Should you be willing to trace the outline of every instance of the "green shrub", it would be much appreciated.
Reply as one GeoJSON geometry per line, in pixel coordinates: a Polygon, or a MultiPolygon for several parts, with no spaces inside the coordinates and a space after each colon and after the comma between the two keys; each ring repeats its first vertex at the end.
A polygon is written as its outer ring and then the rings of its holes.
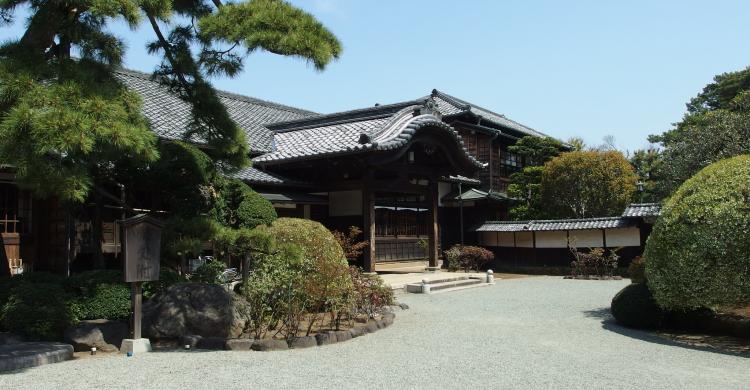
{"type": "Polygon", "coordinates": [[[635,283],[627,286],[615,295],[611,304],[611,312],[615,319],[622,325],[634,328],[645,329],[653,329],[661,327],[665,320],[665,312],[656,303],[648,287],[645,283],[635,283]]]}
{"type": "Polygon", "coordinates": [[[220,284],[223,282],[221,277],[223,272],[227,269],[226,264],[220,261],[210,261],[200,265],[192,275],[190,279],[191,281],[195,282],[211,284],[220,284]]]}
{"type": "Polygon", "coordinates": [[[444,252],[446,258],[449,271],[457,271],[461,268],[467,271],[471,269],[478,270],[490,262],[494,259],[494,254],[487,249],[475,246],[463,246],[456,244],[448,250],[444,252]]]}
{"type": "Polygon", "coordinates": [[[218,217],[224,225],[234,228],[247,228],[251,229],[261,225],[270,225],[273,221],[277,219],[277,214],[272,204],[240,180],[234,179],[229,179],[224,182],[219,184],[221,199],[221,204],[218,217]]]}
{"type": "Polygon", "coordinates": [[[633,259],[628,268],[628,274],[630,278],[632,283],[645,283],[646,281],[645,270],[646,264],[645,260],[642,256],[638,256],[633,259]]]}
{"type": "Polygon", "coordinates": [[[705,168],[684,183],[664,205],[647,243],[645,253],[647,282],[660,306],[669,309],[689,310],[695,308],[746,304],[750,302],[750,155],[743,155],[720,161],[705,168]]]}
{"type": "Polygon", "coordinates": [[[364,275],[358,267],[350,267],[350,275],[353,282],[355,294],[355,305],[354,314],[364,314],[372,318],[380,309],[395,304],[395,299],[392,288],[384,282],[382,278],[376,275],[364,275]]]}
{"type": "Polygon", "coordinates": [[[7,293],[7,299],[0,311],[0,322],[4,330],[22,335],[29,340],[62,340],[62,334],[67,327],[77,322],[77,313],[68,293],[64,289],[61,283],[33,283],[25,281],[18,281],[7,293]]]}
{"type": "Polygon", "coordinates": [[[131,294],[130,288],[125,284],[120,283],[118,284],[97,284],[93,289],[83,296],[76,299],[75,303],[78,319],[82,320],[89,319],[107,319],[112,320],[129,318],[131,306],[130,296],[131,294]]]}
{"type": "Polygon", "coordinates": [[[304,287],[309,303],[309,309],[312,313],[337,312],[348,310],[354,297],[352,280],[349,274],[349,268],[342,249],[331,232],[318,222],[308,220],[292,218],[278,218],[268,229],[279,245],[288,244],[295,244],[301,248],[306,275],[304,279],[304,287]]]}
{"type": "Polygon", "coordinates": [[[62,282],[66,289],[75,294],[85,294],[95,289],[98,285],[105,284],[120,284],[125,285],[123,272],[119,270],[94,270],[90,271],[86,271],[81,273],[73,274],[62,282]]]}

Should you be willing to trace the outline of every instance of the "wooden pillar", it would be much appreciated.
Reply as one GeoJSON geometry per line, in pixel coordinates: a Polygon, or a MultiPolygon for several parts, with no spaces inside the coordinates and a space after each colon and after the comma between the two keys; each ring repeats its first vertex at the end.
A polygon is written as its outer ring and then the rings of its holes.
{"type": "MultiPolygon", "coordinates": [[[[429,185],[429,204],[430,208],[429,231],[429,267],[438,267],[438,242],[439,238],[438,223],[438,181],[435,179],[431,179],[429,185]]],[[[463,231],[461,233],[463,236],[463,231]]]]}
{"type": "Polygon", "coordinates": [[[375,235],[376,231],[375,226],[375,198],[371,183],[371,180],[366,179],[362,191],[363,200],[362,204],[363,208],[363,231],[365,239],[368,241],[368,246],[364,252],[364,261],[363,268],[365,272],[374,272],[375,268],[376,252],[375,253],[376,248],[375,235]]]}

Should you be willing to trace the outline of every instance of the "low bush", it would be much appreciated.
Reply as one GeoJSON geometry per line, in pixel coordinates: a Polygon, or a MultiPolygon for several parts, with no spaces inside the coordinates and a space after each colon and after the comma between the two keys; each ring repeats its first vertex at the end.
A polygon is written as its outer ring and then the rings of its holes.
{"type": "Polygon", "coordinates": [[[656,303],[651,292],[645,283],[635,283],[627,286],[617,293],[613,299],[611,305],[611,310],[612,314],[619,324],[629,327],[641,329],[655,329],[660,327],[665,323],[666,313],[656,303]]]}
{"type": "Polygon", "coordinates": [[[575,246],[568,247],[575,259],[571,264],[571,276],[576,277],[588,278],[594,276],[601,278],[611,278],[614,274],[618,266],[619,256],[617,253],[620,248],[610,249],[608,253],[606,249],[602,248],[590,248],[588,252],[581,252],[575,246]]]}
{"type": "MultiPolygon", "coordinates": [[[[304,262],[303,266],[306,273],[304,280],[304,289],[308,302],[308,308],[311,313],[330,313],[337,318],[341,317],[338,313],[348,310],[351,306],[353,296],[353,286],[347,261],[340,245],[330,231],[318,222],[308,220],[292,218],[279,218],[270,226],[269,231],[279,245],[288,244],[298,245],[301,250],[304,262]]],[[[313,319],[310,323],[308,331],[314,326],[317,319],[313,319]]]]}
{"type": "Polygon", "coordinates": [[[636,256],[632,261],[628,268],[628,274],[630,278],[632,283],[646,283],[645,269],[646,265],[645,259],[641,256],[636,256]]]}
{"type": "Polygon", "coordinates": [[[473,270],[479,270],[494,259],[494,254],[490,251],[484,248],[475,246],[467,246],[455,245],[448,250],[444,252],[447,262],[447,268],[451,271],[457,271],[462,268],[466,271],[473,270]]]}
{"type": "Polygon", "coordinates": [[[93,290],[98,286],[104,284],[120,284],[125,285],[123,272],[117,270],[92,270],[74,274],[73,274],[62,282],[67,290],[77,295],[85,294],[93,290]]]}
{"type": "Polygon", "coordinates": [[[86,294],[74,300],[75,307],[77,316],[79,320],[95,319],[107,319],[112,320],[121,319],[125,319],[129,317],[131,308],[131,292],[129,287],[124,284],[99,284],[86,294]]]}
{"type": "Polygon", "coordinates": [[[750,304],[750,155],[742,155],[714,163],[703,169],[683,184],[665,203],[645,248],[647,282],[659,304],[666,309],[684,311],[704,307],[740,306],[750,304]]]}
{"type": "Polygon", "coordinates": [[[76,305],[72,304],[69,293],[66,292],[61,283],[32,283],[24,281],[14,283],[13,287],[7,292],[7,298],[0,311],[0,322],[4,330],[24,336],[27,340],[61,340],[64,330],[69,326],[77,323],[76,305]]]}
{"type": "Polygon", "coordinates": [[[354,307],[351,314],[355,315],[360,314],[366,315],[371,318],[382,309],[388,306],[395,304],[395,299],[392,288],[384,282],[382,278],[376,275],[364,275],[358,267],[350,267],[350,273],[353,283],[355,294],[354,307]]]}

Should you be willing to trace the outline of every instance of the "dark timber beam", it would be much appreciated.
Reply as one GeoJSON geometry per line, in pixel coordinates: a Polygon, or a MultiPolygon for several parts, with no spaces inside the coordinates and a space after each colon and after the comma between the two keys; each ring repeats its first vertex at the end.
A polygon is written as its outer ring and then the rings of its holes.
{"type": "Polygon", "coordinates": [[[374,272],[375,268],[376,251],[375,242],[375,200],[373,183],[368,172],[362,188],[362,192],[363,200],[362,204],[363,208],[363,231],[365,239],[368,241],[368,246],[365,251],[364,256],[364,263],[363,268],[365,272],[374,272]]]}
{"type": "Polygon", "coordinates": [[[428,238],[429,248],[429,267],[438,267],[438,242],[439,238],[438,221],[438,181],[435,179],[431,179],[429,184],[430,188],[429,203],[430,201],[430,214],[428,238]]]}

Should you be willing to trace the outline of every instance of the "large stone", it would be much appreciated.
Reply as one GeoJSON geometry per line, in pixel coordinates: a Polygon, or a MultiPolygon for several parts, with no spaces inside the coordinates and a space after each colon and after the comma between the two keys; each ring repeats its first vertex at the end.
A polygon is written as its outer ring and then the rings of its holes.
{"type": "MultiPolygon", "coordinates": [[[[68,344],[44,342],[23,342],[21,343],[0,345],[0,372],[16,370],[73,359],[73,347],[68,344]]],[[[25,386],[32,386],[28,384],[25,386]]]]}
{"type": "Polygon", "coordinates": [[[172,286],[162,293],[154,297],[144,304],[143,315],[143,332],[150,337],[161,338],[179,338],[185,335],[199,335],[205,337],[236,338],[240,336],[245,326],[247,319],[246,313],[247,303],[242,297],[218,285],[197,283],[180,283],[172,286]]]}
{"type": "Polygon", "coordinates": [[[371,319],[365,324],[364,329],[367,333],[372,333],[376,332],[379,328],[377,321],[373,319],[371,319]]]}
{"type": "Polygon", "coordinates": [[[381,320],[383,324],[386,327],[392,325],[395,317],[395,314],[393,313],[384,313],[381,320]]]}
{"type": "Polygon", "coordinates": [[[315,336],[303,336],[301,337],[297,337],[291,341],[290,347],[296,349],[307,348],[317,346],[317,340],[315,336]]]}
{"type": "Polygon", "coordinates": [[[78,325],[67,329],[64,333],[64,341],[69,344],[73,345],[75,351],[89,351],[95,347],[98,351],[109,352],[115,352],[119,350],[122,340],[128,337],[128,324],[118,321],[111,321],[103,319],[81,321],[78,325]]]}
{"type": "Polygon", "coordinates": [[[284,350],[288,349],[288,345],[285,340],[271,339],[264,339],[262,340],[255,340],[252,345],[252,350],[259,351],[265,351],[284,350]]]}
{"type": "Polygon", "coordinates": [[[366,334],[366,332],[363,326],[361,326],[357,325],[349,330],[349,332],[352,338],[356,338],[362,336],[366,334]]]}
{"type": "Polygon", "coordinates": [[[186,335],[181,338],[181,347],[185,348],[185,346],[189,346],[190,349],[195,348],[199,345],[198,344],[203,337],[198,335],[186,335]]]}

